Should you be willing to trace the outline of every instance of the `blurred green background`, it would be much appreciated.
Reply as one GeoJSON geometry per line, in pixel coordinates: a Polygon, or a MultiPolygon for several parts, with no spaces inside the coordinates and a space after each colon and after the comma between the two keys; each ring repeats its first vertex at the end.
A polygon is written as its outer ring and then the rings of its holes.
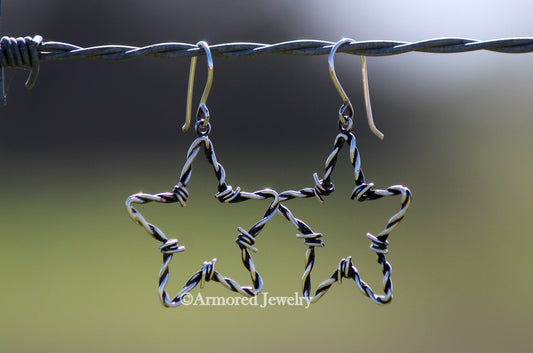
{"type": "MultiPolygon", "coordinates": [[[[194,133],[179,133],[184,114],[189,59],[139,59],[117,62],[78,60],[43,62],[37,86],[31,91],[24,90],[25,71],[5,70],[9,105],[0,109],[0,279],[0,352],[166,352],[170,351],[265,352],[357,351],[362,352],[528,352],[533,347],[528,333],[533,327],[531,233],[533,99],[531,54],[517,55],[475,52],[449,55],[415,53],[368,59],[374,115],[378,127],[386,134],[383,142],[371,135],[365,122],[358,57],[346,55],[336,57],[338,74],[357,111],[356,133],[366,179],[383,188],[396,183],[410,186],[415,198],[404,222],[391,234],[390,259],[393,267],[394,299],[390,305],[378,306],[363,296],[351,280],[336,286],[308,310],[300,307],[197,307],[163,308],[157,298],[157,276],[162,260],[155,241],[130,220],[123,205],[128,195],[141,191],[155,193],[170,190],[176,182],[194,133]]],[[[306,38],[336,41],[344,36],[365,40],[385,39],[411,41],[447,36],[487,39],[533,35],[530,1],[372,2],[267,1],[253,4],[243,1],[73,1],[3,0],[1,33],[11,36],[35,35],[84,46],[107,44],[145,45],[168,41],[195,43],[203,38],[213,44],[236,41],[273,42],[306,38]]],[[[212,139],[230,184],[250,191],[266,187],[282,190],[313,186],[312,172],[321,173],[337,132],[336,114],[341,102],[328,76],[327,57],[264,56],[255,58],[225,59],[215,57],[215,80],[208,103],[212,116],[212,139]]],[[[188,207],[149,204],[138,209],[171,237],[177,237],[188,249],[173,259],[169,289],[174,294],[203,261],[218,257],[217,270],[243,284],[250,283],[235,242],[237,226],[249,227],[262,216],[267,204],[259,201],[226,206],[213,199],[217,183],[207,163],[200,157],[194,165],[188,207]]],[[[324,236],[326,247],[317,250],[313,287],[331,275],[340,258],[352,255],[365,280],[379,289],[380,273],[365,233],[379,231],[398,206],[398,199],[359,203],[348,199],[354,184],[346,153],[342,153],[334,178],[337,191],[322,205],[312,198],[287,204],[295,214],[324,236]]],[[[277,215],[258,237],[254,261],[265,282],[264,291],[277,296],[291,296],[300,289],[306,247],[295,236],[295,227],[277,215]]],[[[201,293],[205,296],[233,295],[217,283],[208,283],[201,293]]],[[[205,72],[202,58],[198,65],[197,98],[201,92],[205,72]]]]}

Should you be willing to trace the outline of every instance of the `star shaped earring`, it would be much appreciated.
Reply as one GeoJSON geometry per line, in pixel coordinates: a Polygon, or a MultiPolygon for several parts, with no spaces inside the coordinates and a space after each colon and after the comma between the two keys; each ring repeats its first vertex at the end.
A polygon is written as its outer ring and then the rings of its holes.
{"type": "MultiPolygon", "coordinates": [[[[335,71],[333,57],[339,46],[356,41],[349,39],[342,39],[333,46],[329,58],[330,73],[335,86],[344,101],[339,111],[339,126],[341,131],[336,137],[333,150],[326,160],[324,177],[319,179],[317,173],[314,174],[315,186],[311,188],[304,188],[296,191],[292,190],[285,191],[279,194],[281,202],[278,211],[302,233],[296,236],[304,239],[304,244],[308,246],[304,273],[302,279],[303,294],[310,302],[315,302],[323,296],[335,282],[341,283],[343,278],[352,278],[363,293],[378,304],[388,303],[392,298],[391,266],[386,257],[388,250],[388,238],[391,232],[397,227],[404,217],[411,203],[411,192],[407,187],[400,185],[394,185],[384,189],[374,189],[374,183],[366,183],[361,167],[360,155],[356,146],[356,138],[351,132],[353,125],[353,107],[338,80],[335,71]],[[371,242],[370,248],[377,254],[377,261],[381,266],[383,275],[384,295],[376,294],[372,288],[362,280],[358,270],[353,264],[351,256],[341,259],[336,269],[330,278],[320,284],[317,288],[314,295],[311,294],[311,274],[315,260],[315,247],[324,245],[321,233],[316,233],[304,222],[294,216],[288,207],[284,205],[286,201],[297,198],[306,198],[315,196],[324,203],[324,196],[330,195],[335,189],[331,179],[340,151],[345,144],[349,146],[349,152],[350,162],[354,170],[355,187],[350,198],[358,201],[375,200],[391,196],[399,195],[401,199],[401,209],[389,219],[384,229],[376,235],[369,233],[367,235],[371,242]]],[[[362,57],[363,78],[368,121],[372,130],[378,137],[383,138],[383,134],[376,128],[373,122],[368,91],[368,83],[365,58],[362,57]]]]}
{"type": "MultiPolygon", "coordinates": [[[[159,248],[163,256],[163,264],[159,273],[159,296],[163,305],[167,307],[175,307],[181,305],[186,294],[199,285],[203,287],[206,282],[211,281],[219,282],[228,289],[246,296],[254,296],[262,289],[263,283],[262,278],[256,270],[250,252],[256,252],[255,239],[270,219],[276,214],[279,204],[279,196],[274,190],[266,189],[252,192],[242,191],[239,186],[235,189],[226,183],[226,172],[216,157],[213,144],[209,137],[211,127],[209,121],[209,111],[206,105],[206,101],[212,84],[213,64],[211,53],[208,44],[202,41],[197,44],[206,54],[208,65],[208,79],[200,103],[197,114],[197,121],[195,127],[198,136],[192,143],[187,154],[187,158],[178,182],[171,192],[165,192],[156,194],[138,193],[130,196],[126,201],[126,208],[133,221],[144,228],[147,233],[163,244],[159,248]],[[152,202],[165,203],[178,203],[182,206],[186,205],[189,194],[186,188],[191,176],[193,163],[202,148],[213,170],[218,181],[218,191],[215,196],[222,203],[233,203],[251,200],[271,200],[269,205],[263,217],[248,230],[241,227],[236,228],[239,232],[236,241],[241,251],[241,258],[244,266],[250,274],[252,284],[248,286],[242,286],[230,278],[225,277],[215,270],[216,258],[209,261],[205,261],[199,270],[190,276],[179,293],[171,298],[166,291],[166,286],[169,280],[169,267],[174,255],[185,250],[185,246],[179,244],[176,238],[167,238],[163,232],[153,224],[149,223],[133,205],[138,204],[144,204],[152,202]]],[[[187,130],[190,123],[190,111],[196,61],[196,57],[192,57],[188,91],[186,123],[182,129],[187,130]]]]}

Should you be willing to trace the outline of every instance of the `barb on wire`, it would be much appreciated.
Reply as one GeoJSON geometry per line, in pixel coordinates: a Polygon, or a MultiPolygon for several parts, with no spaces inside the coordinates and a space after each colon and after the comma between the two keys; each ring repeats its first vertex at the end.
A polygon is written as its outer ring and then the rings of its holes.
{"type": "Polygon", "coordinates": [[[43,38],[38,35],[32,38],[28,36],[16,38],[5,37],[5,36],[0,39],[0,65],[2,69],[2,79],[0,83],[0,104],[5,105],[6,103],[6,99],[3,76],[3,67],[22,68],[30,69],[30,73],[26,82],[26,88],[31,89],[35,85],[39,71],[39,58],[40,54],[37,49],[41,43],[43,38]]]}

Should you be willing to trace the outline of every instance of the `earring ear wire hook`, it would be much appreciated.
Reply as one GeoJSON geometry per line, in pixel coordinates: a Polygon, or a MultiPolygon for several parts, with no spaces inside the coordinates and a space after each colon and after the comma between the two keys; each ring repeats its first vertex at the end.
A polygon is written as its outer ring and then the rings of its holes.
{"type": "MultiPolygon", "coordinates": [[[[206,103],[212,85],[213,77],[213,61],[211,52],[208,43],[204,41],[199,41],[196,45],[205,51],[207,62],[208,73],[207,80],[200,102],[198,109],[198,116],[202,112],[204,121],[203,126],[207,126],[209,119],[209,114],[206,103]]],[[[183,133],[189,129],[191,123],[192,107],[192,100],[195,74],[196,70],[197,56],[193,56],[191,59],[187,94],[186,113],[185,122],[182,127],[183,133]]]]}
{"type": "MultiPolygon", "coordinates": [[[[343,101],[343,104],[339,111],[339,119],[344,126],[350,124],[347,118],[351,118],[354,113],[353,107],[347,95],[341,85],[336,75],[334,63],[334,56],[339,47],[347,43],[355,42],[355,40],[348,38],[343,38],[335,44],[332,48],[328,59],[330,75],[335,86],[343,101]]],[[[374,123],[373,118],[369,92],[368,75],[366,61],[366,57],[361,55],[362,79],[363,83],[364,95],[367,117],[368,123],[371,130],[378,138],[383,139],[384,137],[383,133],[377,129],[374,123]]]]}

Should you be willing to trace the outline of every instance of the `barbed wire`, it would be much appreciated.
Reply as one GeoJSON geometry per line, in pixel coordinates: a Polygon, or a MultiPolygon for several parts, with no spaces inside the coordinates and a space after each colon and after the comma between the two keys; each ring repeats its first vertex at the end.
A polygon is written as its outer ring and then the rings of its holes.
{"type": "MultiPolygon", "coordinates": [[[[41,36],[37,35],[32,38],[28,36],[19,38],[5,36],[0,39],[0,65],[2,69],[2,75],[5,67],[30,69],[31,73],[26,83],[26,88],[31,89],[35,83],[39,70],[39,61],[55,61],[79,58],[84,58],[100,60],[123,60],[141,57],[172,58],[194,57],[204,55],[204,51],[195,44],[182,43],[178,42],[158,43],[141,47],[125,45],[103,45],[83,48],[77,45],[54,41],[44,42],[41,36]]],[[[482,50],[504,53],[528,53],[533,52],[533,37],[493,39],[483,41],[465,38],[457,38],[447,37],[411,42],[381,40],[348,42],[338,49],[338,52],[356,55],[373,56],[385,56],[396,55],[411,52],[434,53],[461,53],[482,50]]],[[[250,57],[262,55],[276,54],[309,56],[314,55],[328,55],[335,42],[319,40],[295,40],[271,44],[244,42],[240,42],[216,44],[210,46],[212,55],[222,57],[250,57]]],[[[3,80],[0,75],[0,103],[5,104],[5,91],[3,87],[3,80]]]]}
{"type": "MultiPolygon", "coordinates": [[[[354,55],[377,56],[397,55],[409,52],[442,53],[456,53],[483,50],[505,53],[524,53],[533,52],[533,38],[511,38],[482,41],[463,38],[438,38],[415,42],[391,41],[382,40],[374,41],[355,41],[342,46],[338,51],[354,55]]],[[[58,42],[43,42],[38,49],[41,60],[61,60],[73,58],[86,58],[106,60],[121,60],[144,56],[170,58],[198,56],[204,54],[203,50],[194,44],[180,43],[160,43],[142,47],[118,45],[105,45],[85,48],[70,44],[58,42]]],[[[335,42],[316,40],[295,40],[286,42],[271,44],[239,42],[209,45],[213,56],[238,57],[255,56],[271,54],[298,55],[328,55],[335,42]]]]}

